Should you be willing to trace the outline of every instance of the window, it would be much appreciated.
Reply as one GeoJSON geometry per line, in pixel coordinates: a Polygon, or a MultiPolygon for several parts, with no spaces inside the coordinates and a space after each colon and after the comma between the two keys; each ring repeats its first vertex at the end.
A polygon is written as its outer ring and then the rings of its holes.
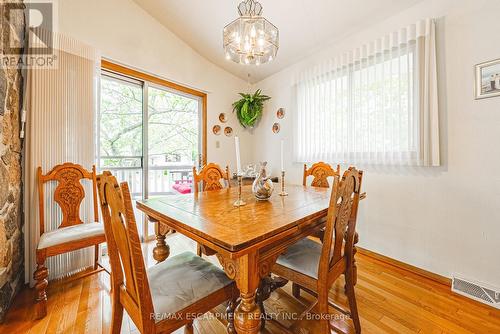
{"type": "Polygon", "coordinates": [[[437,93],[435,74],[435,61],[425,61],[425,57],[435,57],[434,49],[426,43],[427,31],[424,24],[423,36],[418,37],[405,34],[392,35],[373,44],[357,50],[349,55],[301,73],[295,87],[296,91],[296,115],[295,120],[294,155],[296,162],[307,162],[326,161],[332,163],[402,165],[434,165],[439,164],[438,148],[437,93]],[[426,158],[433,155],[438,157],[434,160],[426,158]]]}

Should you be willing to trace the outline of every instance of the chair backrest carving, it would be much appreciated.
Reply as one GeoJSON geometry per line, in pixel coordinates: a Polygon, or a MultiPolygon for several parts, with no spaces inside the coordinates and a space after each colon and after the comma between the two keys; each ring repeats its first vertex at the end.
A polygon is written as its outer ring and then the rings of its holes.
{"type": "Polygon", "coordinates": [[[319,269],[319,278],[326,278],[332,266],[345,256],[347,257],[347,261],[352,260],[354,243],[354,239],[360,194],[363,172],[353,167],[347,169],[340,180],[340,176],[335,176],[328,212],[324,239],[319,269]]]}
{"type": "Polygon", "coordinates": [[[80,217],[80,207],[85,196],[85,191],[81,181],[85,179],[91,180],[92,184],[94,217],[94,221],[98,222],[98,212],[96,188],[96,175],[95,166],[92,167],[92,171],[88,171],[80,165],[71,163],[66,163],[55,166],[51,171],[44,175],[40,166],[37,170],[37,176],[39,199],[40,225],[40,235],[44,233],[45,229],[45,191],[44,187],[45,183],[53,181],[58,183],[54,192],[54,201],[58,204],[61,209],[62,215],[62,221],[58,228],[71,226],[83,223],[80,217]]]}
{"type": "Polygon", "coordinates": [[[195,167],[193,167],[194,191],[196,194],[199,190],[199,182],[202,182],[202,191],[210,191],[223,189],[224,185],[221,183],[221,179],[225,180],[227,187],[230,187],[229,177],[229,168],[227,165],[225,171],[222,170],[219,165],[214,163],[210,163],[202,167],[198,174],[195,167]]]}
{"type": "Polygon", "coordinates": [[[316,187],[321,187],[328,188],[329,186],[328,177],[334,177],[340,175],[340,165],[337,165],[337,170],[334,170],[329,164],[322,162],[317,162],[308,169],[306,164],[304,164],[303,185],[306,186],[307,178],[309,176],[313,176],[313,181],[311,182],[311,186],[316,187]]]}
{"type": "Polygon", "coordinates": [[[97,177],[101,209],[103,217],[111,268],[112,288],[117,293],[121,293],[123,298],[129,299],[129,303],[123,303],[125,308],[130,307],[134,309],[127,309],[128,313],[135,316],[139,315],[141,319],[133,319],[135,323],[142,323],[143,332],[148,332],[145,328],[153,325],[149,316],[153,311],[153,305],[137,227],[133,210],[128,184],[124,182],[119,186],[114,176],[106,171],[97,177]]]}

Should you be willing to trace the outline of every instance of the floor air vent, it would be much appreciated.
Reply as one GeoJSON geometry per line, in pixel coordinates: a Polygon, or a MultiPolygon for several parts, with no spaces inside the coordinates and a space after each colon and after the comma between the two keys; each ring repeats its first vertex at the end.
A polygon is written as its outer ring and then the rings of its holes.
{"type": "Polygon", "coordinates": [[[483,303],[498,309],[500,309],[500,289],[497,289],[489,287],[484,284],[474,282],[460,278],[454,276],[452,280],[452,291],[459,294],[483,303]]]}

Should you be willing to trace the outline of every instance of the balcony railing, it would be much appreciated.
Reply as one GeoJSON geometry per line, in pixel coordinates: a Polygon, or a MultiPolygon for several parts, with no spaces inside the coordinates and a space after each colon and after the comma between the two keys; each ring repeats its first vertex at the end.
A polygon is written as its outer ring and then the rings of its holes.
{"type": "MultiPolygon", "coordinates": [[[[175,194],[177,192],[171,187],[177,182],[184,182],[192,180],[192,166],[184,166],[176,165],[174,166],[152,166],[148,168],[148,189],[149,197],[153,197],[171,194],[175,194]]],[[[127,182],[129,186],[131,193],[133,199],[141,199],[143,196],[143,173],[142,168],[136,167],[101,167],[101,170],[108,170],[117,178],[118,182],[127,182]]]]}

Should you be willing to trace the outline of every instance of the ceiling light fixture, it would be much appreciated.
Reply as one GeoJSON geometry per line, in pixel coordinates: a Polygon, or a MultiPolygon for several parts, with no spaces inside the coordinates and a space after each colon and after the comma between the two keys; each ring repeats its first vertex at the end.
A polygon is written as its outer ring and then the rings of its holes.
{"type": "Polygon", "coordinates": [[[252,0],[246,0],[239,3],[238,10],[240,17],[226,26],[223,31],[223,46],[226,57],[226,59],[231,60],[237,63],[251,65],[260,65],[271,61],[276,57],[279,47],[279,29],[262,16],[263,7],[259,2],[252,0]]]}

